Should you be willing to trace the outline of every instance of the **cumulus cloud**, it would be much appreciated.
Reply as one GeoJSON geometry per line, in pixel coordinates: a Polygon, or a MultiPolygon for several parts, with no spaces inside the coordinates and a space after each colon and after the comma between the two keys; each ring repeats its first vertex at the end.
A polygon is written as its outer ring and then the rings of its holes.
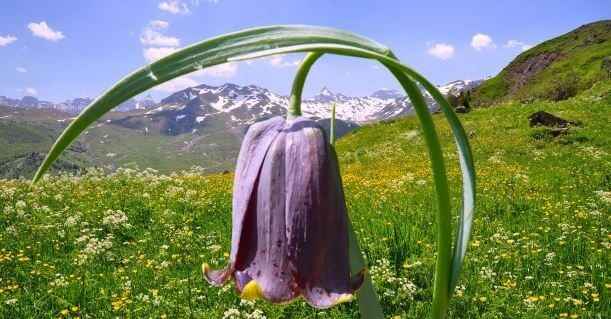
{"type": "Polygon", "coordinates": [[[17,38],[11,35],[6,35],[8,36],[0,36],[0,47],[6,46],[16,41],[17,39],[17,38]]]}
{"type": "MultiPolygon", "coordinates": [[[[152,63],[179,50],[180,42],[178,38],[165,35],[161,32],[169,27],[169,22],[162,20],[152,20],[141,34],[140,41],[143,46],[143,56],[147,62],[152,63]]],[[[164,83],[155,87],[154,90],[169,93],[175,92],[190,87],[199,85],[202,81],[201,77],[206,76],[224,78],[231,78],[237,73],[238,65],[235,63],[226,63],[221,65],[203,69],[164,83]]],[[[188,7],[184,2],[176,1],[165,1],[159,4],[160,9],[177,14],[180,13],[188,13],[188,7]]],[[[191,2],[195,6],[199,2],[191,2]]]]}
{"type": "Polygon", "coordinates": [[[26,73],[27,71],[27,69],[23,67],[17,67],[16,70],[17,72],[22,73],[26,73]]]}
{"type": "Polygon", "coordinates": [[[177,0],[170,0],[168,1],[163,1],[159,3],[158,7],[160,10],[168,12],[172,14],[186,14],[190,13],[190,10],[187,4],[181,1],[177,0]]]}
{"type": "Polygon", "coordinates": [[[35,23],[33,22],[28,24],[28,27],[34,36],[42,38],[51,41],[55,42],[65,38],[62,32],[54,30],[50,27],[48,25],[44,20],[39,23],[35,23]]]}
{"type": "Polygon", "coordinates": [[[455,52],[455,48],[452,45],[444,43],[438,43],[434,44],[429,48],[427,52],[431,55],[442,60],[447,60],[453,57],[455,52]]]}
{"type": "Polygon", "coordinates": [[[492,49],[496,48],[496,46],[491,37],[488,35],[480,33],[478,33],[473,36],[471,41],[471,45],[475,50],[480,51],[484,49],[492,49]]]}
{"type": "Polygon", "coordinates": [[[525,51],[531,48],[532,46],[532,45],[516,40],[509,40],[505,43],[504,47],[507,48],[519,48],[523,51],[525,51]]]}
{"type": "Polygon", "coordinates": [[[176,47],[180,46],[180,41],[178,38],[164,35],[150,28],[146,28],[143,32],[140,38],[140,42],[144,45],[151,46],[157,46],[176,47]]]}
{"type": "Polygon", "coordinates": [[[168,47],[153,47],[151,48],[145,48],[143,51],[144,58],[150,63],[158,60],[178,50],[176,48],[168,47]]]}
{"type": "Polygon", "coordinates": [[[234,62],[229,62],[204,69],[197,74],[212,76],[212,77],[229,78],[233,77],[237,72],[238,68],[238,64],[234,62]]]}
{"type": "Polygon", "coordinates": [[[36,89],[29,87],[27,88],[25,88],[24,91],[25,95],[32,96],[36,96],[38,93],[36,89]]]}
{"type": "Polygon", "coordinates": [[[158,30],[167,28],[169,26],[169,22],[162,20],[154,20],[150,22],[150,27],[158,30]]]}

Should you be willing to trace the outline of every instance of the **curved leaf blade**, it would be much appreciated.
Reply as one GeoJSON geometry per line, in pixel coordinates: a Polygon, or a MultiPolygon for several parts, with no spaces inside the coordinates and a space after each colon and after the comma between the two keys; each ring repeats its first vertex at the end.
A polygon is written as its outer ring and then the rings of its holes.
{"type": "Polygon", "coordinates": [[[70,143],[90,124],[117,105],[149,88],[184,74],[222,63],[253,58],[282,53],[317,51],[323,53],[330,53],[378,60],[391,70],[402,72],[409,78],[422,84],[439,104],[451,126],[457,144],[463,179],[463,206],[461,214],[459,231],[454,250],[451,278],[447,293],[450,294],[457,280],[464,257],[471,228],[475,199],[475,174],[470,147],[465,132],[453,111],[441,93],[423,77],[394,58],[390,50],[372,41],[344,32],[331,29],[301,26],[279,26],[246,30],[204,41],[177,52],[133,73],[119,82],[82,112],[79,116],[62,134],[54,145],[36,174],[34,181],[38,180],[49,166],[70,143]]]}
{"type": "Polygon", "coordinates": [[[95,100],[66,128],[54,144],[36,173],[32,182],[37,181],[57,158],[84,129],[113,108],[130,98],[153,87],[182,75],[216,65],[228,62],[230,58],[254,52],[276,48],[290,47],[297,44],[310,43],[338,43],[359,48],[363,48],[382,54],[388,54],[389,49],[374,41],[348,32],[329,28],[295,25],[287,26],[273,26],[249,29],[216,37],[196,43],[163,58],[132,73],[117,83],[95,100]]]}

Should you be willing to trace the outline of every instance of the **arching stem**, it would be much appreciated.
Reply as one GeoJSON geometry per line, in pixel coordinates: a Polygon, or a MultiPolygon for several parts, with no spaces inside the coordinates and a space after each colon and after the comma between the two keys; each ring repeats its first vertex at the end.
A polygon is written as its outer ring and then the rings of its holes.
{"type": "Polygon", "coordinates": [[[296,117],[301,116],[301,103],[303,87],[306,79],[311,67],[314,63],[322,54],[318,52],[311,52],[306,55],[304,59],[301,63],[297,71],[297,73],[294,79],[290,97],[290,100],[287,112],[287,119],[295,118],[296,117]]]}
{"type": "Polygon", "coordinates": [[[389,64],[383,63],[399,81],[406,92],[415,109],[417,115],[421,123],[425,141],[428,147],[432,168],[433,176],[437,198],[437,203],[438,207],[437,214],[437,258],[435,272],[433,299],[431,310],[431,318],[436,319],[446,318],[450,296],[449,292],[452,257],[451,209],[449,191],[442,149],[435,128],[433,121],[421,92],[412,79],[402,72],[389,64]]]}

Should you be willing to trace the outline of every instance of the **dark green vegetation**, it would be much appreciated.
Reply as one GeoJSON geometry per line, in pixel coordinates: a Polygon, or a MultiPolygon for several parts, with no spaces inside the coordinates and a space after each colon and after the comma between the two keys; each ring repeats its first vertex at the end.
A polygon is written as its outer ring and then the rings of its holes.
{"type": "MultiPolygon", "coordinates": [[[[357,309],[355,302],[326,311],[315,311],[300,301],[284,306],[239,301],[231,287],[223,289],[209,287],[199,275],[202,262],[225,265],[230,239],[231,174],[204,176],[198,170],[167,176],[148,171],[122,170],[110,176],[96,170],[80,178],[65,175],[48,178],[33,187],[24,181],[0,181],[0,317],[112,317],[295,318],[355,318],[357,309]]],[[[478,204],[473,237],[459,285],[450,307],[452,318],[603,318],[610,312],[609,281],[611,239],[609,214],[611,205],[611,137],[608,133],[611,102],[611,81],[605,81],[571,99],[559,102],[509,103],[495,108],[477,109],[460,117],[472,141],[478,177],[478,204]],[[545,128],[529,126],[528,115],[541,110],[581,123],[559,136],[539,136],[545,128]]],[[[408,118],[361,128],[339,140],[337,145],[350,213],[371,266],[372,275],[388,317],[425,318],[431,301],[435,235],[434,202],[428,157],[416,118],[408,118]]],[[[434,116],[442,139],[453,189],[454,207],[458,211],[459,175],[450,130],[441,116],[434,116]]]]}
{"type": "Polygon", "coordinates": [[[542,99],[558,101],[571,97],[587,89],[599,80],[611,78],[611,65],[609,61],[611,57],[611,20],[605,20],[582,26],[566,34],[544,42],[522,53],[496,76],[486,81],[472,93],[475,106],[486,106],[511,100],[517,100],[527,102],[537,99],[542,99]]]}

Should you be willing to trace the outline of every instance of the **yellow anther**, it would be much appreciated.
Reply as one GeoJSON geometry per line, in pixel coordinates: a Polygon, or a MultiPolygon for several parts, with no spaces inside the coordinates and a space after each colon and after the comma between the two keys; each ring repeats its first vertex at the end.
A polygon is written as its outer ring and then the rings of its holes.
{"type": "Polygon", "coordinates": [[[353,301],[354,299],[354,295],[352,294],[343,294],[337,299],[336,304],[339,304],[353,301]]]}
{"type": "Polygon", "coordinates": [[[262,291],[260,287],[255,280],[251,280],[248,284],[245,285],[242,291],[241,296],[242,299],[250,300],[254,300],[262,297],[263,296],[262,291]]]}
{"type": "Polygon", "coordinates": [[[210,267],[209,264],[204,262],[203,264],[202,262],[202,273],[205,274],[209,271],[210,267]]]}

